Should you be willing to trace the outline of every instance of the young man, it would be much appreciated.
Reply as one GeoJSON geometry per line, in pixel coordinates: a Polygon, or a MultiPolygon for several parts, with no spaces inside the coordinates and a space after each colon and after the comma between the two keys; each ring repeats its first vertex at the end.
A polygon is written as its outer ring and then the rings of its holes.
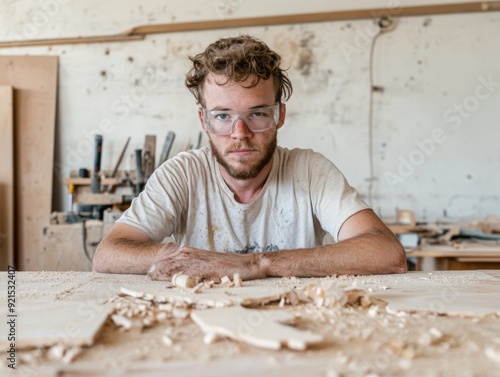
{"type": "Polygon", "coordinates": [[[243,279],[289,276],[301,277],[352,274],[400,273],[407,271],[405,252],[397,239],[347,182],[339,170],[323,156],[310,150],[277,148],[277,132],[285,122],[286,108],[282,101],[286,101],[292,93],[292,86],[284,71],[280,67],[281,57],[262,42],[249,36],[217,40],[203,52],[192,58],[193,66],[186,78],[186,84],[200,105],[198,113],[202,128],[209,139],[210,147],[182,153],[164,163],[150,178],[145,189],[105,237],[97,249],[93,262],[94,272],[147,274],[154,280],[170,279],[173,274],[181,272],[201,278],[218,280],[238,272],[243,279]],[[338,243],[321,245],[325,232],[331,233],[338,243]],[[167,236],[173,236],[175,243],[161,243],[167,236]]]}

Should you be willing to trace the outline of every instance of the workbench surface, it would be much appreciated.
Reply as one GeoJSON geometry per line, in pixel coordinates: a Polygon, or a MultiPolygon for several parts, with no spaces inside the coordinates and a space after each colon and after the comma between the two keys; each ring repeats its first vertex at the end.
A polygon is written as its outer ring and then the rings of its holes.
{"type": "MultiPolygon", "coordinates": [[[[4,376],[16,375],[23,376],[163,376],[360,376],[500,376],[500,310],[496,309],[500,300],[500,271],[444,271],[431,273],[411,272],[399,275],[343,276],[318,279],[281,278],[244,282],[245,286],[269,286],[297,288],[332,280],[342,287],[354,287],[367,290],[370,296],[385,298],[401,296],[422,298],[421,310],[409,311],[383,309],[378,311],[350,307],[330,308],[308,304],[279,306],[273,303],[272,309],[287,310],[301,316],[295,327],[324,335],[325,341],[304,351],[264,349],[223,338],[211,344],[204,343],[202,330],[188,317],[164,323],[158,323],[141,331],[123,331],[108,318],[92,346],[84,346],[80,353],[68,365],[51,355],[49,347],[16,351],[16,370],[9,368],[5,356],[1,360],[0,373],[4,376]],[[473,294],[480,298],[483,293],[487,294],[484,298],[491,301],[492,314],[444,314],[448,308],[473,294]],[[167,327],[173,344],[168,346],[162,339],[167,327]]],[[[15,272],[16,309],[23,313],[42,304],[56,307],[62,303],[73,303],[78,307],[77,318],[60,319],[84,325],[88,316],[105,311],[105,302],[119,295],[121,287],[146,286],[153,290],[166,290],[166,283],[149,281],[147,277],[134,275],[110,275],[86,272],[15,272]]],[[[6,319],[8,276],[3,271],[0,285],[2,322],[6,319]]],[[[22,334],[25,316],[18,315],[16,332],[22,334]]],[[[44,320],[40,314],[40,328],[44,327],[44,320]]],[[[2,338],[6,338],[6,329],[2,328],[2,338]]],[[[53,316],[59,315],[56,308],[53,316]]]]}

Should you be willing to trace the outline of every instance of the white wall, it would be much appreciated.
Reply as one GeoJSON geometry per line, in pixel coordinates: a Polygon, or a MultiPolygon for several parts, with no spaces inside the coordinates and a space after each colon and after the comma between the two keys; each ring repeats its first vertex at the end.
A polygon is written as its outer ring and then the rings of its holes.
{"type": "MultiPolygon", "coordinates": [[[[145,134],[157,134],[157,156],[167,131],[176,131],[175,154],[191,139],[194,143],[200,131],[194,99],[183,85],[184,76],[189,67],[188,55],[198,53],[218,37],[250,33],[262,39],[283,56],[294,86],[294,93],[288,104],[288,121],[278,136],[282,146],[312,148],[324,154],[335,162],[354,186],[367,196],[369,188],[368,118],[369,90],[369,40],[373,36],[374,24],[368,20],[349,21],[151,35],[142,41],[117,43],[0,49],[0,54],[59,55],[60,67],[56,164],[56,177],[68,175],[71,169],[92,166],[92,135],[97,132],[104,134],[102,169],[112,169],[128,136],[133,136],[129,151],[143,147],[145,134]]],[[[413,209],[421,220],[485,216],[490,213],[500,215],[500,12],[400,18],[395,31],[382,35],[377,42],[374,59],[374,83],[384,88],[383,93],[374,93],[373,126],[375,180],[373,184],[373,207],[383,217],[392,217],[396,207],[413,209]],[[482,82],[486,80],[494,81],[487,89],[482,82]],[[454,113],[457,105],[464,106],[460,113],[454,113]]],[[[348,2],[311,0],[303,2],[253,0],[180,1],[56,0],[20,1],[0,0],[0,40],[47,38],[115,34],[143,24],[249,17],[263,15],[354,9],[348,2]]],[[[356,8],[381,7],[397,14],[397,1],[357,1],[356,8]]],[[[66,191],[60,180],[56,180],[54,209],[65,208],[66,191]]],[[[121,167],[134,168],[128,157],[121,167]]],[[[417,5],[418,1],[401,1],[401,5],[417,5]]],[[[428,0],[428,4],[454,2],[428,0]]]]}

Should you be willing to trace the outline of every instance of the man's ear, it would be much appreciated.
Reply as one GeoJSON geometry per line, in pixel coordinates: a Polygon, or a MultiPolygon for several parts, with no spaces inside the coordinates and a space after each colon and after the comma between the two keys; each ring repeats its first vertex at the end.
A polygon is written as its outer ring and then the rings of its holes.
{"type": "Polygon", "coordinates": [[[206,128],[205,125],[204,120],[203,111],[201,107],[199,107],[198,110],[198,115],[201,125],[202,128],[205,133],[208,133],[206,128]]]}
{"type": "Polygon", "coordinates": [[[280,110],[279,121],[276,127],[277,129],[281,128],[284,124],[286,115],[286,106],[283,102],[281,105],[280,103],[280,110]]]}

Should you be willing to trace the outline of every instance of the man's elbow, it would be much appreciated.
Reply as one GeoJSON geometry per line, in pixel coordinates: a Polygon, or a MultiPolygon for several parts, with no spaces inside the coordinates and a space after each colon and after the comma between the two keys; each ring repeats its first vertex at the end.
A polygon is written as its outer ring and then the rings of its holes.
{"type": "Polygon", "coordinates": [[[394,252],[393,273],[406,273],[408,270],[407,262],[406,253],[403,247],[399,241],[396,241],[394,245],[395,250],[394,252]]]}
{"type": "Polygon", "coordinates": [[[394,273],[399,274],[406,273],[408,270],[407,262],[405,258],[402,262],[397,265],[393,272],[394,273]]]}
{"type": "Polygon", "coordinates": [[[92,272],[99,273],[105,273],[107,272],[103,265],[98,261],[96,261],[95,258],[92,262],[92,272]]]}
{"type": "Polygon", "coordinates": [[[98,246],[92,259],[92,270],[93,272],[102,273],[109,273],[109,267],[105,262],[105,258],[103,257],[104,251],[102,247],[102,241],[98,246]]]}

